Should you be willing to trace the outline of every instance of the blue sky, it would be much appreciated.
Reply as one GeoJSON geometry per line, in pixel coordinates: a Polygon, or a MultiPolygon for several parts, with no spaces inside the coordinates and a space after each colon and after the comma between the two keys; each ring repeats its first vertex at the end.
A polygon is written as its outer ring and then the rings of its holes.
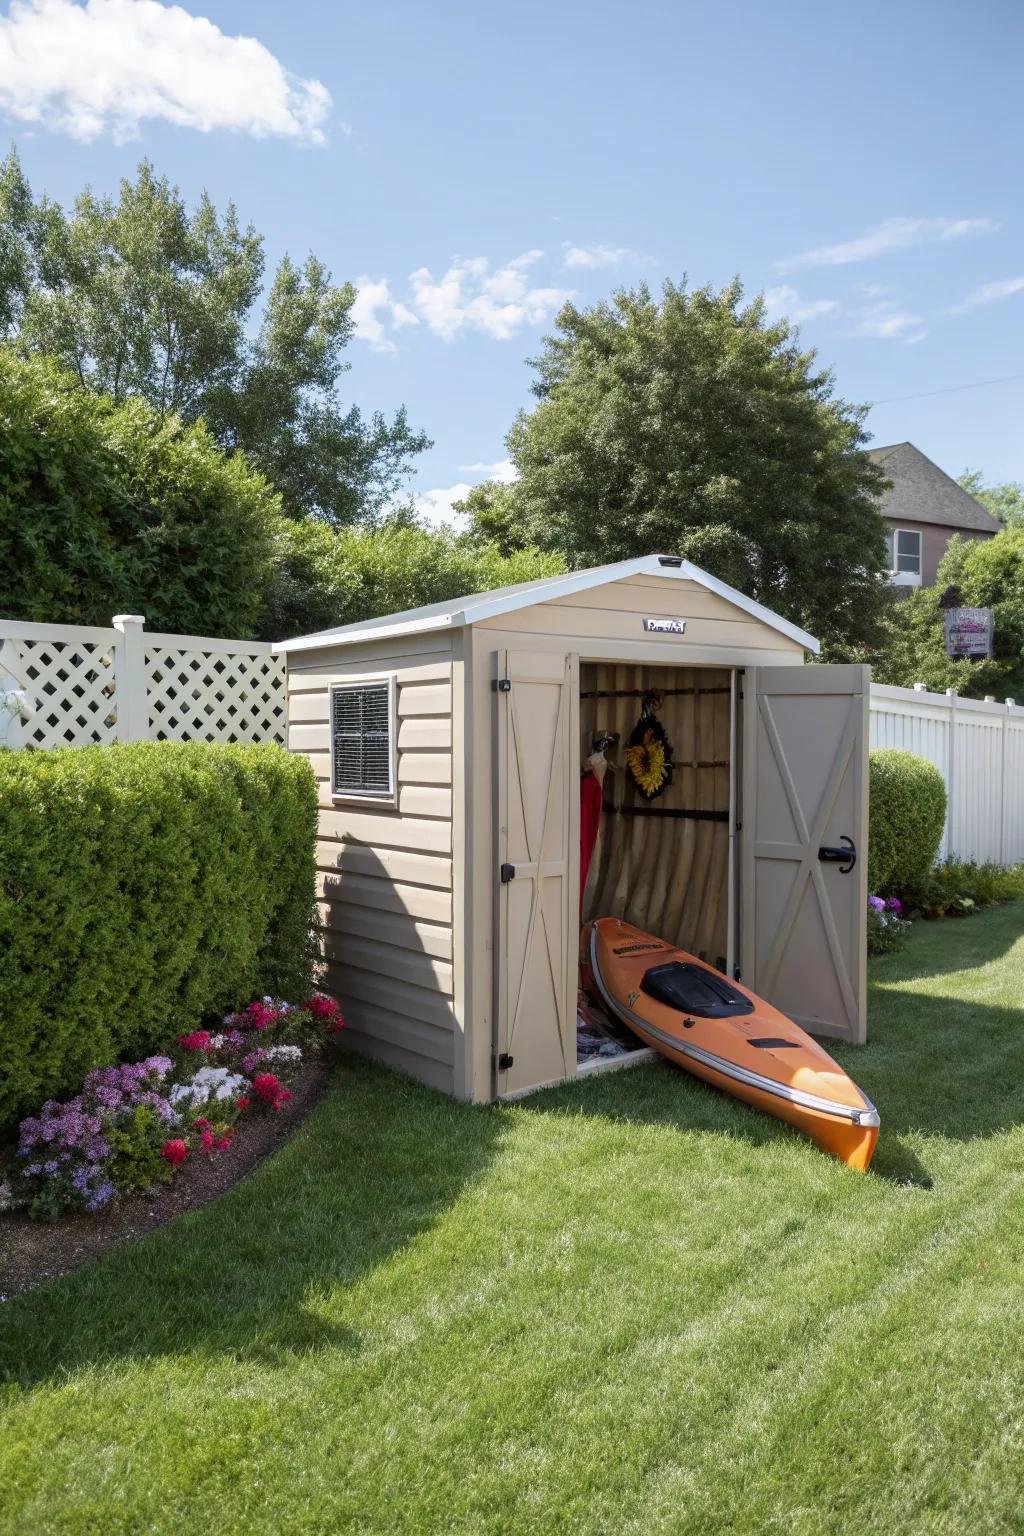
{"type": "Polygon", "coordinates": [[[833,368],[843,398],[877,402],[869,419],[876,444],[909,438],[951,473],[980,467],[989,479],[1024,478],[1024,379],[967,390],[957,387],[1024,373],[1024,225],[1021,176],[1024,9],[1017,0],[868,0],[855,8],[802,0],[733,0],[732,4],[528,0],[512,8],[450,0],[427,3],[199,0],[174,8],[149,0],[10,0],[0,5],[0,132],[17,143],[34,187],[68,202],[85,182],[107,191],[146,154],[193,199],[203,187],[265,232],[269,259],[315,251],[339,278],[365,280],[346,391],[366,410],[407,404],[411,421],[435,438],[411,487],[425,508],[444,510],[453,486],[472,482],[505,459],[504,434],[528,394],[531,357],[564,292],[590,303],[622,284],[682,277],[720,285],[738,271],[750,295],[764,289],[833,368]]]}

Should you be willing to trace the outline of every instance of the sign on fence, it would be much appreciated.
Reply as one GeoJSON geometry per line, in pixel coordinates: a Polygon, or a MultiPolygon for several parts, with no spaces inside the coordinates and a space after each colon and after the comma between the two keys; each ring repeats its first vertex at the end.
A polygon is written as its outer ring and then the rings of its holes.
{"type": "Polygon", "coordinates": [[[951,657],[987,658],[993,654],[994,617],[992,609],[972,607],[956,607],[947,609],[945,617],[946,643],[947,654],[951,657]]]}

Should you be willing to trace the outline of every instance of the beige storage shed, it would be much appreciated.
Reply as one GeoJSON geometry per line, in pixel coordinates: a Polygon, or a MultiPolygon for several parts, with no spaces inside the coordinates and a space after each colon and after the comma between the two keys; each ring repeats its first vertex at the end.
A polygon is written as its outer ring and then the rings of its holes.
{"type": "Polygon", "coordinates": [[[727,969],[815,1034],[865,1040],[866,813],[869,668],[803,664],[819,650],[813,637],[683,559],[651,556],[501,589],[284,642],[288,668],[290,748],[308,755],[320,784],[319,909],[329,988],[344,1002],[350,1044],[457,1096],[485,1102],[575,1075],[580,893],[580,777],[595,731],[620,734],[606,779],[601,829],[583,899],[583,916],[619,915],[727,969]],[[676,759],[672,785],[654,802],[641,804],[623,762],[623,746],[648,694],[653,694],[676,759]]]}

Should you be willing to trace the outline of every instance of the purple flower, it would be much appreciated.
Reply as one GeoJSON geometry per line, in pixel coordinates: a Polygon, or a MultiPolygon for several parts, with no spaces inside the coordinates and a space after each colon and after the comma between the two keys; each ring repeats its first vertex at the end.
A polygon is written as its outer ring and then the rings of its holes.
{"type": "Polygon", "coordinates": [[[888,910],[898,915],[902,912],[902,904],[897,897],[893,896],[888,899],[886,905],[888,910]]]}
{"type": "Polygon", "coordinates": [[[880,913],[884,911],[886,903],[882,898],[873,895],[868,897],[868,905],[875,911],[880,913]]]}

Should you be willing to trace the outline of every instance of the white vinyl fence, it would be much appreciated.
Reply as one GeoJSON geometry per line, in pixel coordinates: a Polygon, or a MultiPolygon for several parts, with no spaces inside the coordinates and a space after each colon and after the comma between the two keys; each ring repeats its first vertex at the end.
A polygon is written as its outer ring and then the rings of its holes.
{"type": "Polygon", "coordinates": [[[1011,864],[1024,859],[1024,709],[1010,701],[999,703],[961,698],[954,691],[944,694],[872,684],[870,712],[870,746],[897,748],[917,753],[932,762],[944,776],[948,797],[947,819],[941,855],[1011,864]]]}
{"type": "Polygon", "coordinates": [[[287,716],[285,658],[272,652],[271,643],[145,632],[143,617],[115,616],[111,628],[0,621],[0,746],[63,747],[150,739],[226,743],[285,742],[287,716]]]}

